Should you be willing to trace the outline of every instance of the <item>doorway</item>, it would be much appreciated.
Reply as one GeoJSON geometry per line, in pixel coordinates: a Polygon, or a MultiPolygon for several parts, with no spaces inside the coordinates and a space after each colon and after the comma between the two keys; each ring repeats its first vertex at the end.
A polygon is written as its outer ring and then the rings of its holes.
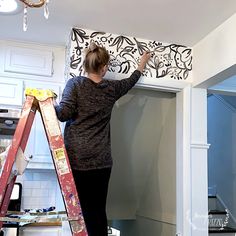
{"type": "Polygon", "coordinates": [[[151,236],[155,235],[162,236],[170,235],[171,236],[176,234],[176,94],[174,93],[155,91],[135,88],[117,102],[114,108],[111,122],[112,146],[114,165],[113,167],[108,198],[108,217],[110,221],[110,226],[120,231],[122,236],[144,235],[151,236]]]}
{"type": "Polygon", "coordinates": [[[217,233],[217,231],[221,231],[221,233],[236,233],[236,203],[235,199],[236,193],[236,144],[236,92],[227,93],[226,91],[217,91],[217,93],[212,90],[208,97],[208,141],[211,145],[208,154],[208,191],[209,213],[209,232],[213,233],[217,233]]]}

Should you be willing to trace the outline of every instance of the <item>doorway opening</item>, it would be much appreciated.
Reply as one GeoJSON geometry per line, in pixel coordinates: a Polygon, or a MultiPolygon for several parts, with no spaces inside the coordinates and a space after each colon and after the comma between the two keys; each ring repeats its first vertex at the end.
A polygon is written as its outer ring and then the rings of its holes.
{"type": "Polygon", "coordinates": [[[128,94],[120,99],[115,106],[113,111],[111,123],[112,135],[112,152],[114,164],[110,183],[107,208],[108,213],[109,225],[119,230],[122,236],[144,235],[151,236],[156,235],[161,236],[172,235],[176,235],[176,94],[172,93],[148,90],[134,88],[128,94]]]}
{"type": "Polygon", "coordinates": [[[233,85],[236,78],[231,78],[209,88],[207,118],[208,116],[208,143],[211,145],[208,154],[208,196],[209,218],[209,233],[215,233],[221,231],[221,233],[236,233],[236,184],[236,126],[236,88],[234,92],[233,85]]]}

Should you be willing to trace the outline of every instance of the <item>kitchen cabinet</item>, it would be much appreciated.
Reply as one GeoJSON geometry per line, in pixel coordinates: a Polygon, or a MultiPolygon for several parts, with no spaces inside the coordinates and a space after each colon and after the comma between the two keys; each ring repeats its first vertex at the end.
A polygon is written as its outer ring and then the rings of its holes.
{"type": "Polygon", "coordinates": [[[35,81],[25,80],[24,83],[24,89],[27,88],[44,89],[49,89],[56,93],[58,97],[57,96],[57,101],[60,97],[60,86],[59,84],[43,82],[35,81]]]}
{"type": "Polygon", "coordinates": [[[21,106],[22,104],[23,85],[23,81],[21,80],[20,80],[9,78],[0,77],[0,104],[2,105],[6,105],[21,106]]]}
{"type": "Polygon", "coordinates": [[[56,83],[65,83],[65,76],[67,76],[67,70],[65,71],[66,60],[65,53],[65,46],[51,45],[47,45],[37,44],[32,42],[28,42],[10,41],[0,40],[0,76],[5,77],[14,78],[20,80],[30,80],[47,82],[56,83]]]}
{"type": "Polygon", "coordinates": [[[49,144],[48,144],[46,136],[42,122],[41,117],[39,113],[36,113],[33,125],[32,126],[30,134],[25,152],[26,154],[27,155],[32,157],[31,161],[29,163],[27,168],[36,169],[50,169],[54,168],[53,165],[52,158],[50,153],[49,144]]]}
{"type": "MultiPolygon", "coordinates": [[[[54,169],[54,167],[49,147],[43,125],[40,114],[41,113],[37,112],[34,120],[28,140],[27,146],[25,152],[25,157],[32,157],[32,159],[28,165],[28,168],[43,169],[54,169]]],[[[57,99],[59,103],[61,88],[61,84],[34,81],[32,80],[23,80],[7,78],[0,78],[0,85],[1,89],[0,98],[0,104],[3,106],[16,106],[22,108],[23,100],[23,91],[27,88],[46,89],[50,89],[54,91],[57,95],[57,99]]],[[[62,124],[61,125],[61,129],[63,129],[62,124]]]]}
{"type": "Polygon", "coordinates": [[[10,45],[6,47],[5,51],[5,55],[4,72],[11,72],[15,73],[28,74],[46,76],[51,77],[53,74],[53,52],[50,50],[43,49],[28,46],[26,47],[21,45],[19,46],[14,46],[10,45]]]}
{"type": "MultiPolygon", "coordinates": [[[[65,83],[65,47],[49,45],[42,45],[31,43],[27,43],[8,41],[0,41],[0,105],[2,106],[6,105],[7,107],[11,106],[21,108],[25,97],[24,92],[26,87],[41,89],[52,89],[58,96],[58,100],[59,102],[61,89],[65,83]]],[[[43,125],[41,119],[40,114],[37,113],[33,124],[31,130],[25,152],[25,155],[33,157],[28,166],[28,168],[42,169],[54,169],[54,167],[49,147],[43,125]]]]}

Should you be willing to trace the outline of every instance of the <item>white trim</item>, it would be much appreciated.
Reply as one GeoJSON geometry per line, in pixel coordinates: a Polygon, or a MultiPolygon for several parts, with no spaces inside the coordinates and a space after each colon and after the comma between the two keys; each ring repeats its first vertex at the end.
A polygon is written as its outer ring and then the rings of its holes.
{"type": "Polygon", "coordinates": [[[157,90],[167,92],[175,92],[173,93],[179,92],[183,89],[179,88],[173,87],[166,85],[159,85],[149,84],[141,83],[137,83],[135,86],[135,87],[144,89],[157,90]]]}
{"type": "Polygon", "coordinates": [[[185,87],[189,85],[189,83],[182,81],[178,81],[167,79],[163,79],[163,80],[155,78],[153,78],[141,77],[138,83],[137,82],[137,86],[142,86],[140,87],[146,88],[158,90],[161,90],[169,92],[178,92],[182,91],[185,87]]]}
{"type": "Polygon", "coordinates": [[[197,143],[191,143],[191,148],[200,149],[209,149],[211,144],[203,143],[199,143],[195,142],[197,143]]]}
{"type": "MultiPolygon", "coordinates": [[[[173,92],[175,93],[180,92],[186,87],[190,85],[190,83],[185,81],[181,81],[172,79],[164,79],[147,77],[141,76],[141,77],[137,83],[136,83],[135,87],[140,88],[155,90],[163,91],[168,92],[173,92]]],[[[105,79],[112,80],[119,80],[124,79],[124,75],[122,74],[117,74],[109,72],[107,72],[105,78],[105,79]]],[[[127,78],[129,75],[128,73],[127,78]]]]}
{"type": "Polygon", "coordinates": [[[191,236],[192,234],[191,223],[192,219],[191,202],[191,153],[190,145],[191,129],[191,86],[189,85],[176,95],[176,135],[177,139],[176,148],[176,189],[178,190],[176,193],[176,234],[183,236],[191,236]]]}
{"type": "Polygon", "coordinates": [[[207,124],[206,120],[207,116],[207,90],[199,88],[191,88],[191,104],[190,119],[191,128],[190,147],[191,151],[190,158],[190,164],[191,162],[190,171],[191,175],[190,179],[191,205],[191,236],[208,236],[208,223],[207,219],[208,215],[208,206],[207,201],[208,197],[207,184],[207,148],[207,124]]]}

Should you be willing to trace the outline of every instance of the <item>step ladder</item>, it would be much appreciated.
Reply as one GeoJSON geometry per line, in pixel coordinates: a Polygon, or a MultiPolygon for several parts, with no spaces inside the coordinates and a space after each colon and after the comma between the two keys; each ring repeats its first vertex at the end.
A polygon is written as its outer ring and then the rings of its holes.
{"type": "MultiPolygon", "coordinates": [[[[10,200],[10,198],[17,175],[17,170],[12,175],[12,170],[18,151],[24,152],[36,112],[39,111],[41,115],[43,124],[49,145],[58,179],[64,201],[68,219],[73,236],[88,236],[79,201],[79,197],[76,188],[64,143],[59,124],[54,107],[54,99],[56,96],[51,90],[42,90],[27,88],[25,91],[26,99],[23,106],[21,116],[17,125],[13,139],[0,175],[0,217],[1,219],[6,216],[7,211],[10,200]]],[[[0,221],[0,231],[3,225],[3,221],[0,221]]]]}

